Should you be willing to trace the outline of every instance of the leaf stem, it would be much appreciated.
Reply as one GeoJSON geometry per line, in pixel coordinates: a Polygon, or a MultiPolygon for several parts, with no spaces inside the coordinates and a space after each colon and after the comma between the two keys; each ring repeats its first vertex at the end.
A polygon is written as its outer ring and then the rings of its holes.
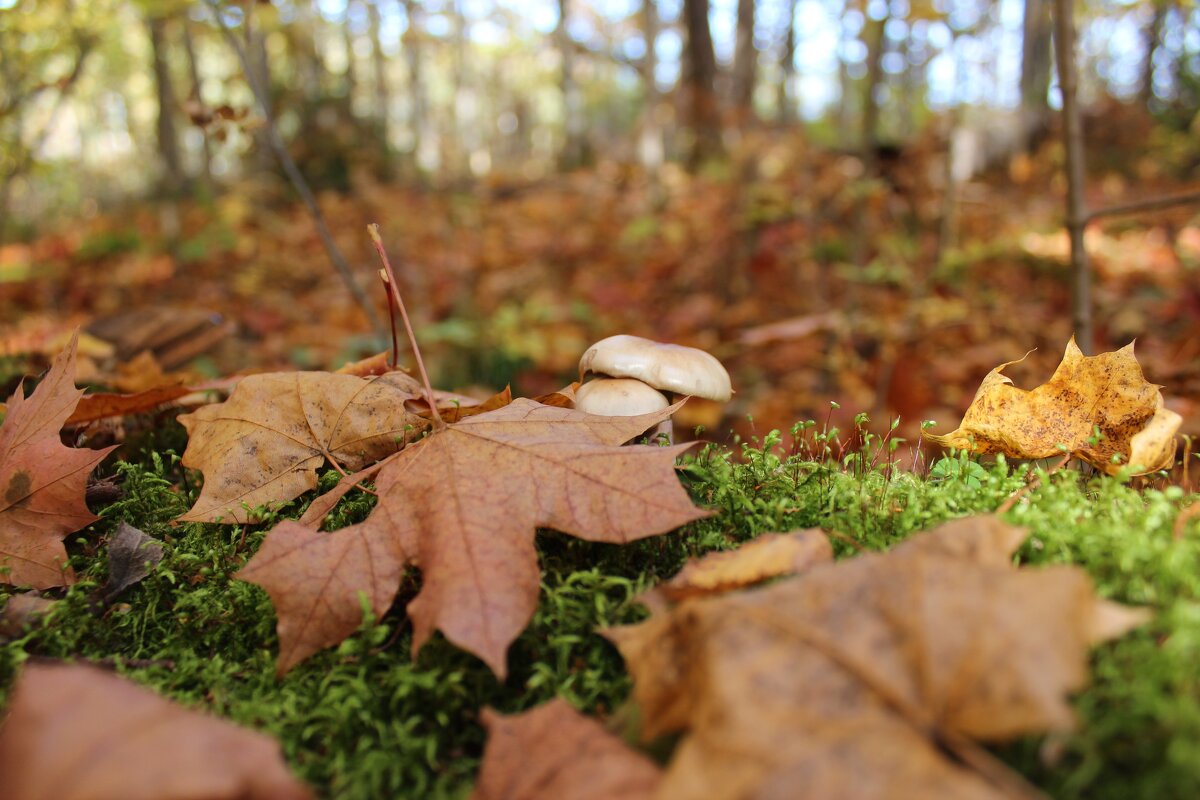
{"type": "Polygon", "coordinates": [[[395,276],[381,238],[378,224],[372,223],[366,227],[384,266],[390,292],[399,310],[427,396],[427,401],[432,412],[435,428],[445,428],[446,424],[438,411],[435,397],[410,320],[403,302],[395,276]]]}

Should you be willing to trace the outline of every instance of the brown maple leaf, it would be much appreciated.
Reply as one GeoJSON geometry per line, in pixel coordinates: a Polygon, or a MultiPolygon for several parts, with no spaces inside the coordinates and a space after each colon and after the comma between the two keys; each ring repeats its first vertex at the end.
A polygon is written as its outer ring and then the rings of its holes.
{"type": "Polygon", "coordinates": [[[673,601],[719,593],[749,586],[771,579],[800,572],[816,564],[833,561],[833,552],[828,537],[819,529],[814,528],[787,533],[763,533],[735,550],[710,553],[698,559],[691,560],[673,577],[653,589],[651,594],[673,601]]]}
{"type": "Polygon", "coordinates": [[[29,584],[40,589],[73,583],[75,574],[66,564],[67,554],[61,542],[65,536],[98,519],[85,504],[86,480],[93,469],[113,448],[97,450],[64,447],[58,433],[84,393],[74,387],[77,336],[73,337],[31,395],[26,398],[20,386],[9,400],[7,416],[0,431],[0,583],[29,584]]]}
{"type": "Polygon", "coordinates": [[[618,446],[669,416],[675,408],[636,417],[598,417],[520,399],[501,409],[470,417],[435,432],[388,461],[377,478],[378,505],[365,522],[324,535],[289,520],[276,527],[238,577],[265,587],[275,604],[279,620],[281,674],[310,654],[350,636],[361,623],[360,591],[378,616],[384,614],[397,590],[405,563],[421,568],[423,589],[407,609],[414,626],[414,655],[438,628],[454,643],[482,658],[500,678],[506,675],[506,649],[525,626],[536,608],[540,575],[534,545],[535,528],[547,526],[590,541],[624,543],[668,531],[711,513],[692,505],[674,472],[674,458],[687,447],[618,446]]]}
{"type": "Polygon", "coordinates": [[[985,454],[1000,453],[1010,457],[1029,459],[1047,458],[1065,452],[1113,475],[1125,466],[1136,466],[1138,475],[1166,468],[1173,464],[1181,416],[1165,408],[1159,387],[1147,382],[1133,352],[1133,342],[1118,351],[1085,357],[1072,338],[1060,364],[1048,382],[1029,391],[1016,388],[1002,370],[1022,359],[997,366],[984,379],[958,429],[945,435],[922,434],[928,439],[943,446],[985,454]]]}
{"type": "Polygon", "coordinates": [[[288,772],[277,743],[269,737],[176,705],[122,678],[93,667],[61,664],[26,665],[16,682],[0,736],[0,796],[8,800],[96,800],[103,797],[136,800],[299,800],[312,797],[308,789],[288,772]]]}
{"type": "Polygon", "coordinates": [[[179,519],[190,521],[248,522],[254,507],[281,505],[316,487],[318,468],[327,462],[355,470],[397,451],[426,427],[429,422],[405,410],[404,402],[419,395],[421,387],[402,371],[371,379],[333,373],[301,372],[256,375],[242,379],[226,402],[205,407],[179,418],[189,432],[189,443],[182,460],[184,466],[204,471],[205,483],[195,506],[179,519]]]}
{"type": "Polygon", "coordinates": [[[667,769],[659,796],[676,799],[765,797],[828,798],[922,797],[995,798],[1019,796],[1028,789],[975,743],[1070,727],[1075,722],[1066,696],[1086,685],[1088,647],[1144,621],[1146,615],[1096,598],[1086,574],[1076,568],[1016,569],[1010,557],[1023,535],[993,516],[951,522],[882,554],[870,553],[840,562],[813,566],[802,574],[759,589],[685,602],[640,624],[609,631],[629,665],[647,737],[678,730],[685,734],[667,769]]]}
{"type": "Polygon", "coordinates": [[[482,721],[489,735],[472,800],[649,800],[654,797],[661,779],[660,769],[650,759],[629,747],[597,722],[582,715],[560,698],[515,716],[503,716],[489,709],[483,710],[482,721]]]}

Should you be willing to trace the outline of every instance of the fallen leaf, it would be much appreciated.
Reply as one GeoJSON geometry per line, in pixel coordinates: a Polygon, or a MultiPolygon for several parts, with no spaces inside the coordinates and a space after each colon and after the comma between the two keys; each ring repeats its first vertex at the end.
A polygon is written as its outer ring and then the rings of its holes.
{"type": "Polygon", "coordinates": [[[254,374],[241,380],[225,403],[210,405],[179,418],[190,434],[182,462],[185,467],[203,470],[206,480],[197,503],[180,520],[247,523],[254,507],[282,505],[317,486],[317,468],[328,462],[353,471],[395,452],[425,429],[427,421],[404,410],[404,402],[418,395],[420,386],[405,373],[395,372],[373,379],[319,372],[254,374]]]}
{"type": "Polygon", "coordinates": [[[486,708],[480,716],[489,736],[472,800],[649,800],[654,797],[661,779],[660,769],[650,759],[629,747],[597,722],[580,714],[561,698],[518,715],[505,716],[486,708]]]}
{"type": "Polygon", "coordinates": [[[578,380],[552,393],[533,398],[534,401],[544,405],[566,408],[574,408],[576,391],[581,384],[578,380]]]}
{"type": "Polygon", "coordinates": [[[28,584],[40,589],[73,583],[75,574],[66,564],[67,555],[62,543],[63,537],[98,519],[88,509],[84,499],[89,473],[113,448],[97,450],[64,447],[58,434],[83,393],[74,386],[76,339],[72,338],[33,393],[26,398],[20,385],[9,400],[7,417],[0,430],[0,540],[0,573],[1,583],[28,584]]]}
{"type": "Polygon", "coordinates": [[[1010,561],[1021,534],[993,516],[955,520],[882,554],[871,553],[819,566],[759,589],[686,601],[639,624],[607,632],[627,661],[647,737],[678,731],[685,734],[667,768],[659,796],[675,799],[763,797],[825,798],[910,797],[1001,798],[1021,795],[1020,780],[980,749],[976,741],[998,742],[1033,733],[1070,728],[1075,723],[1067,697],[1087,682],[1088,647],[1145,621],[1147,614],[1098,599],[1085,572],[1072,566],[1017,570],[1010,561]]]}
{"type": "MultiPolygon", "coordinates": [[[[438,405],[439,413],[445,423],[453,423],[470,416],[502,408],[512,402],[510,386],[483,401],[460,394],[435,390],[435,401],[438,405]]],[[[413,400],[406,401],[405,405],[407,409],[424,417],[432,417],[428,403],[423,395],[413,400]]]]}
{"type": "Polygon", "coordinates": [[[32,664],[24,667],[16,681],[0,736],[0,795],[7,800],[234,800],[298,800],[311,797],[309,790],[288,772],[277,743],[269,737],[180,706],[113,674],[88,666],[57,664],[32,664]]]}
{"type": "Polygon", "coordinates": [[[348,363],[336,370],[336,374],[346,374],[364,378],[381,375],[394,371],[390,361],[391,351],[384,351],[357,361],[348,363]]]}
{"type": "Polygon", "coordinates": [[[999,365],[985,377],[958,429],[946,435],[922,434],[929,440],[943,446],[984,454],[999,453],[1015,458],[1042,459],[1066,452],[1112,475],[1125,466],[1134,465],[1139,475],[1170,467],[1174,463],[1176,433],[1182,420],[1178,413],[1165,409],[1159,387],[1147,382],[1134,355],[1132,342],[1120,350],[1091,357],[1084,356],[1072,337],[1061,363],[1048,382],[1030,391],[1016,388],[1002,370],[1020,360],[999,365]]]}
{"type": "Polygon", "coordinates": [[[362,622],[359,593],[364,591],[375,614],[383,615],[395,595],[405,563],[421,568],[423,588],[407,609],[414,626],[414,655],[438,628],[450,641],[482,658],[499,678],[505,677],[507,648],[528,622],[537,604],[539,576],[534,536],[537,527],[550,527],[590,541],[625,543],[668,531],[711,513],[692,505],[674,472],[674,458],[687,447],[618,446],[668,416],[675,408],[637,417],[598,417],[520,399],[498,410],[466,418],[411,445],[384,466],[375,484],[380,501],[366,522],[323,535],[290,520],[275,527],[238,577],[265,587],[277,607],[281,673],[318,650],[347,638],[362,622]]]}
{"type": "Polygon", "coordinates": [[[688,598],[720,593],[753,585],[773,578],[800,572],[816,564],[832,561],[833,551],[827,536],[819,529],[814,528],[786,534],[766,533],[732,551],[716,552],[690,561],[672,578],[656,587],[653,592],[670,601],[678,601],[688,598]]]}
{"type": "Polygon", "coordinates": [[[168,374],[150,351],[144,349],[131,359],[117,364],[115,368],[115,376],[111,382],[113,387],[119,392],[127,394],[136,394],[150,390],[170,386],[176,386],[190,382],[194,376],[182,373],[168,374]]]}
{"type": "Polygon", "coordinates": [[[59,601],[29,593],[12,595],[0,612],[0,638],[12,638],[18,636],[39,617],[44,614],[59,601]]]}
{"type": "Polygon", "coordinates": [[[97,393],[84,396],[65,423],[70,426],[106,418],[146,412],[190,394],[193,390],[187,386],[176,385],[174,386],[163,386],[132,394],[97,393]]]}
{"type": "Polygon", "coordinates": [[[109,603],[122,592],[150,575],[148,565],[158,564],[163,559],[164,553],[161,543],[129,524],[120,522],[116,531],[109,540],[107,548],[108,576],[106,583],[97,593],[104,603],[109,603]]]}

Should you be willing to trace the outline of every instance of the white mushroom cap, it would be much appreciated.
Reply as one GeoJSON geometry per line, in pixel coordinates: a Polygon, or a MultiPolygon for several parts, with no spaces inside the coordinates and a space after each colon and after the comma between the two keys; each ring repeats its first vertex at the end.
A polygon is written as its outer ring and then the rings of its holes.
{"type": "Polygon", "coordinates": [[[578,388],[575,394],[575,408],[586,413],[601,416],[634,416],[653,412],[666,408],[670,405],[668,398],[658,391],[639,380],[629,379],[608,378],[589,381],[578,388]]]}
{"type": "Polygon", "coordinates": [[[631,335],[615,335],[602,340],[591,346],[580,360],[580,373],[593,372],[619,378],[635,378],[656,389],[723,402],[729,400],[732,394],[730,378],[726,370],[715,357],[699,349],[671,344],[661,343],[631,335]]]}

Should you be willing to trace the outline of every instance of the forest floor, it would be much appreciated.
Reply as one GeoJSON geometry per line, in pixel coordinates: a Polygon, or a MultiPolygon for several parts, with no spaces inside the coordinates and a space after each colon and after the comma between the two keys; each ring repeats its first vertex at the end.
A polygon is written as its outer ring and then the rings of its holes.
{"type": "MultiPolygon", "coordinates": [[[[366,613],[358,632],[276,677],[276,608],[261,587],[236,579],[278,521],[300,517],[315,497],[311,491],[245,525],[177,521],[199,498],[200,475],[179,463],[189,440],[173,408],[87,425],[71,434],[75,445],[122,444],[92,480],[91,506],[101,519],[65,541],[78,582],[47,594],[58,602],[29,626],[0,633],[0,704],[22,665],[54,658],[98,662],[157,692],[277,737],[292,769],[325,797],[465,797],[475,780],[486,738],[479,711],[521,712],[558,695],[632,740],[630,671],[601,629],[647,618],[637,598],[698,554],[735,548],[768,532],[818,527],[828,531],[839,564],[864,558],[950,519],[996,512],[1029,532],[1012,562],[1024,566],[1074,565],[1085,571],[1101,598],[1153,610],[1153,621],[1091,651],[1088,685],[1071,696],[1076,728],[992,745],[991,752],[1049,795],[1066,798],[1193,798],[1200,794],[1200,520],[1180,518],[1196,497],[1196,469],[1183,466],[1135,479],[1077,468],[942,455],[916,445],[923,419],[954,427],[988,370],[1038,349],[1008,371],[1022,387],[1045,381],[1070,340],[1065,238],[1059,227],[1055,148],[962,188],[957,245],[938,254],[939,194],[926,183],[936,161],[918,149],[891,163],[878,186],[854,182],[854,159],[775,136],[753,143],[754,160],[694,176],[668,169],[654,182],[635,169],[602,166],[531,185],[497,179],[463,191],[406,189],[359,179],[352,194],[323,193],[320,200],[338,241],[363,277],[375,273],[366,222],[382,224],[435,386],[481,397],[510,385],[515,396],[539,396],[568,384],[588,343],[617,331],[703,347],[728,364],[737,394],[728,405],[688,403],[675,425],[711,443],[684,457],[677,471],[693,503],[714,513],[664,535],[616,546],[539,530],[540,595],[532,621],[511,647],[502,680],[477,658],[436,635],[412,658],[413,626],[404,615],[422,580],[410,569],[387,613],[366,613]],[[96,601],[111,569],[108,553],[120,522],[163,544],[163,558],[117,600],[96,601]],[[866,266],[852,267],[856,208],[865,191],[872,211],[866,266]],[[833,450],[812,446],[835,427],[833,450]]],[[[0,247],[0,379],[7,396],[23,376],[39,374],[81,325],[77,383],[135,393],[171,381],[221,388],[231,377],[273,370],[330,369],[386,346],[333,272],[303,208],[233,192],[208,202],[140,204],[0,247]]],[[[1096,270],[1099,337],[1112,350],[1137,337],[1136,358],[1191,437],[1200,431],[1200,225],[1187,209],[1095,226],[1088,236],[1096,270]]],[[[1093,206],[1196,187],[1173,178],[1157,151],[1093,175],[1093,206]]],[[[325,522],[330,531],[363,521],[377,504],[372,494],[344,498],[325,522]]],[[[1124,143],[1093,142],[1098,164],[1124,143]]],[[[322,469],[320,491],[338,484],[339,471],[322,469]]],[[[673,744],[668,739],[649,748],[662,761],[673,744]]],[[[0,604],[16,595],[0,583],[0,604]]]]}

